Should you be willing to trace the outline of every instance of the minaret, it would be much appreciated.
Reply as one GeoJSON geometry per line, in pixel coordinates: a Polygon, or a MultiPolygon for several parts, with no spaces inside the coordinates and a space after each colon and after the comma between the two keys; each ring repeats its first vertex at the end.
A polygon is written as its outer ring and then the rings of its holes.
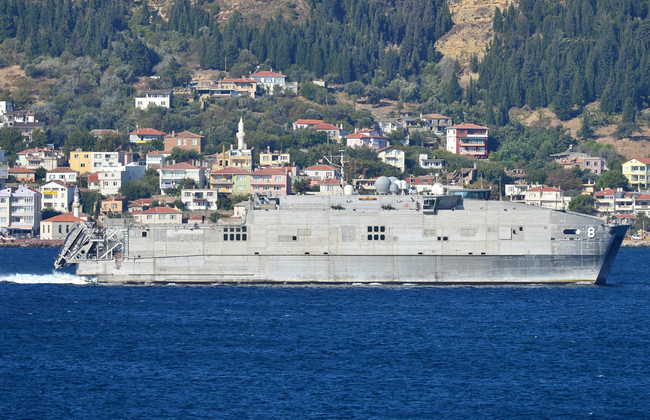
{"type": "Polygon", "coordinates": [[[247,149],[246,145],[244,142],[245,135],[244,128],[243,118],[240,118],[240,121],[238,127],[238,131],[236,135],[238,142],[238,149],[241,150],[247,149]]]}
{"type": "Polygon", "coordinates": [[[80,218],[80,203],[79,190],[76,186],[74,192],[74,199],[72,207],[73,209],[73,213],[74,217],[79,218],[80,218]]]}

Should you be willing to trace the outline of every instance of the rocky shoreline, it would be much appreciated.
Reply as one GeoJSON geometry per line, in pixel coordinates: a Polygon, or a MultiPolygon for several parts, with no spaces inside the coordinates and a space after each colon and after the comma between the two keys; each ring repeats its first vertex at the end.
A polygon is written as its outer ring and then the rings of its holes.
{"type": "Polygon", "coordinates": [[[621,246],[623,247],[636,248],[650,248],[650,241],[648,240],[624,240],[621,246]]]}
{"type": "Polygon", "coordinates": [[[19,248],[30,248],[49,247],[54,248],[63,246],[64,240],[52,240],[30,239],[20,239],[12,241],[0,239],[0,248],[4,247],[19,248]]]}

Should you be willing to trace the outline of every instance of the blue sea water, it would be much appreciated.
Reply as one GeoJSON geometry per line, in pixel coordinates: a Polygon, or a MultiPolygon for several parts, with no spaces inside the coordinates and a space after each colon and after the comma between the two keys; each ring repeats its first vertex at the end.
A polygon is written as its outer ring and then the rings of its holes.
{"type": "Polygon", "coordinates": [[[417,287],[154,286],[132,287],[85,285],[69,273],[51,273],[56,249],[0,249],[0,417],[15,419],[121,418],[352,419],[506,418],[650,418],[650,267],[646,264],[650,250],[621,249],[607,286],[578,285],[564,286],[417,287]]]}

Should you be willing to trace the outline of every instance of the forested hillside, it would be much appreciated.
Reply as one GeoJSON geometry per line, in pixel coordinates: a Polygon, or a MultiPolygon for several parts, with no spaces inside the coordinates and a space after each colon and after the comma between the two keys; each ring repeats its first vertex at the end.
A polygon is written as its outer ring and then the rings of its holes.
{"type": "MultiPolygon", "coordinates": [[[[487,125],[490,129],[490,162],[479,162],[479,172],[487,181],[506,180],[503,168],[525,168],[532,182],[544,182],[558,167],[549,155],[564,150],[577,139],[540,116],[528,127],[510,115],[509,108],[527,105],[533,110],[550,105],[561,120],[581,113],[584,105],[600,98],[601,113],[583,125],[576,148],[609,158],[609,168],[618,168],[622,159],[611,146],[604,147],[594,141],[594,128],[613,123],[612,112],[623,112],[623,121],[634,121],[638,109],[646,108],[650,87],[647,50],[650,37],[647,3],[571,0],[561,3],[548,0],[525,0],[494,16],[495,39],[481,62],[476,55],[470,62],[471,75],[480,74],[464,88],[458,82],[461,66],[435,51],[434,43],[452,27],[450,13],[445,0],[308,0],[310,12],[299,19],[290,0],[259,19],[248,19],[235,9],[224,16],[217,1],[172,0],[154,3],[111,0],[0,0],[0,70],[25,71],[21,80],[0,78],[0,100],[12,101],[19,109],[29,109],[47,124],[47,132],[35,132],[32,147],[53,144],[66,150],[78,147],[108,150],[129,145],[125,134],[137,125],[167,132],[188,130],[206,136],[206,155],[226,149],[233,143],[239,117],[245,119],[248,144],[257,149],[289,149],[298,165],[312,165],[326,153],[336,152],[338,146],[327,148],[327,136],[287,129],[297,118],[318,118],[349,130],[372,126],[378,108],[395,117],[405,108],[414,113],[439,113],[452,117],[454,121],[487,125]],[[272,70],[286,74],[291,82],[302,82],[298,98],[287,90],[257,98],[201,99],[186,89],[189,81],[202,70],[211,80],[247,75],[256,70],[272,70]],[[135,93],[154,88],[176,89],[171,109],[155,107],[142,111],[134,108],[135,93]],[[98,142],[89,132],[94,129],[116,129],[121,133],[98,142]],[[310,83],[315,77],[325,79],[330,90],[310,83]]],[[[420,153],[446,157],[450,170],[475,165],[471,160],[420,147],[428,139],[416,132],[406,150],[408,173],[422,173],[416,162],[420,153]]],[[[394,168],[377,161],[376,155],[350,150],[350,176],[393,174],[394,168]]],[[[1,129],[0,145],[11,159],[28,145],[12,129],[1,129]]],[[[398,131],[390,140],[396,145],[405,135],[398,131]]],[[[585,182],[586,174],[574,174],[585,182]]],[[[151,144],[136,152],[144,154],[151,144]]]]}
{"type": "Polygon", "coordinates": [[[618,0],[571,0],[564,2],[549,0],[521,0],[518,7],[511,6],[503,12],[497,9],[493,22],[496,37],[479,67],[480,79],[478,88],[485,89],[486,97],[494,104],[503,104],[507,107],[520,107],[525,104],[532,108],[551,106],[560,119],[570,119],[574,106],[581,107],[600,98],[600,109],[607,114],[624,111],[624,122],[631,122],[637,109],[647,108],[650,95],[650,26],[649,5],[648,1],[618,0]]]}
{"type": "Polygon", "coordinates": [[[276,70],[287,71],[293,64],[312,72],[318,77],[329,74],[332,81],[345,83],[355,80],[367,80],[380,68],[390,80],[398,73],[404,76],[417,73],[423,63],[439,60],[434,48],[435,41],[451,28],[450,14],[444,0],[404,0],[397,3],[389,2],[329,1],[311,0],[312,14],[303,24],[284,18],[280,12],[269,18],[262,28],[245,24],[240,13],[234,12],[226,24],[221,26],[217,24],[218,5],[187,0],[176,0],[170,9],[168,22],[153,15],[146,3],[137,7],[134,3],[115,0],[93,0],[74,2],[67,0],[39,0],[32,2],[20,0],[1,0],[0,5],[0,42],[15,37],[28,59],[42,55],[57,57],[66,51],[76,56],[86,56],[94,59],[107,58],[107,54],[120,55],[131,64],[136,75],[149,75],[159,58],[146,44],[159,45],[161,40],[182,37],[183,41],[170,47],[173,53],[197,54],[201,67],[215,69],[253,64],[250,60],[240,59],[240,51],[247,50],[255,56],[255,62],[265,63],[276,70]]]}

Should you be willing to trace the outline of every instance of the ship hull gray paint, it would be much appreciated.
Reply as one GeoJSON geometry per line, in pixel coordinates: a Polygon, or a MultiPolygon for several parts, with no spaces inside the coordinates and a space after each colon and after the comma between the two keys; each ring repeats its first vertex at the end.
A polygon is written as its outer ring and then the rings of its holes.
{"type": "Polygon", "coordinates": [[[243,220],[212,225],[138,225],[112,232],[104,237],[124,237],[115,251],[96,259],[64,249],[82,249],[71,240],[76,232],[71,232],[56,264],[77,264],[77,275],[97,278],[97,282],[118,283],[411,283],[419,284],[550,283],[588,282],[604,285],[628,226],[609,225],[600,218],[513,203],[465,200],[446,208],[442,204],[434,211],[423,211],[426,197],[390,196],[372,198],[355,196],[303,197],[283,197],[277,207],[248,209],[243,220]]]}
{"type": "Polygon", "coordinates": [[[596,256],[397,256],[378,258],[360,255],[342,256],[230,256],[226,259],[222,256],[198,255],[194,256],[139,259],[132,261],[122,261],[118,270],[115,261],[86,262],[78,265],[77,275],[97,277],[97,282],[108,283],[312,283],[409,283],[434,284],[485,283],[545,283],[596,282],[602,260],[596,256]]]}

